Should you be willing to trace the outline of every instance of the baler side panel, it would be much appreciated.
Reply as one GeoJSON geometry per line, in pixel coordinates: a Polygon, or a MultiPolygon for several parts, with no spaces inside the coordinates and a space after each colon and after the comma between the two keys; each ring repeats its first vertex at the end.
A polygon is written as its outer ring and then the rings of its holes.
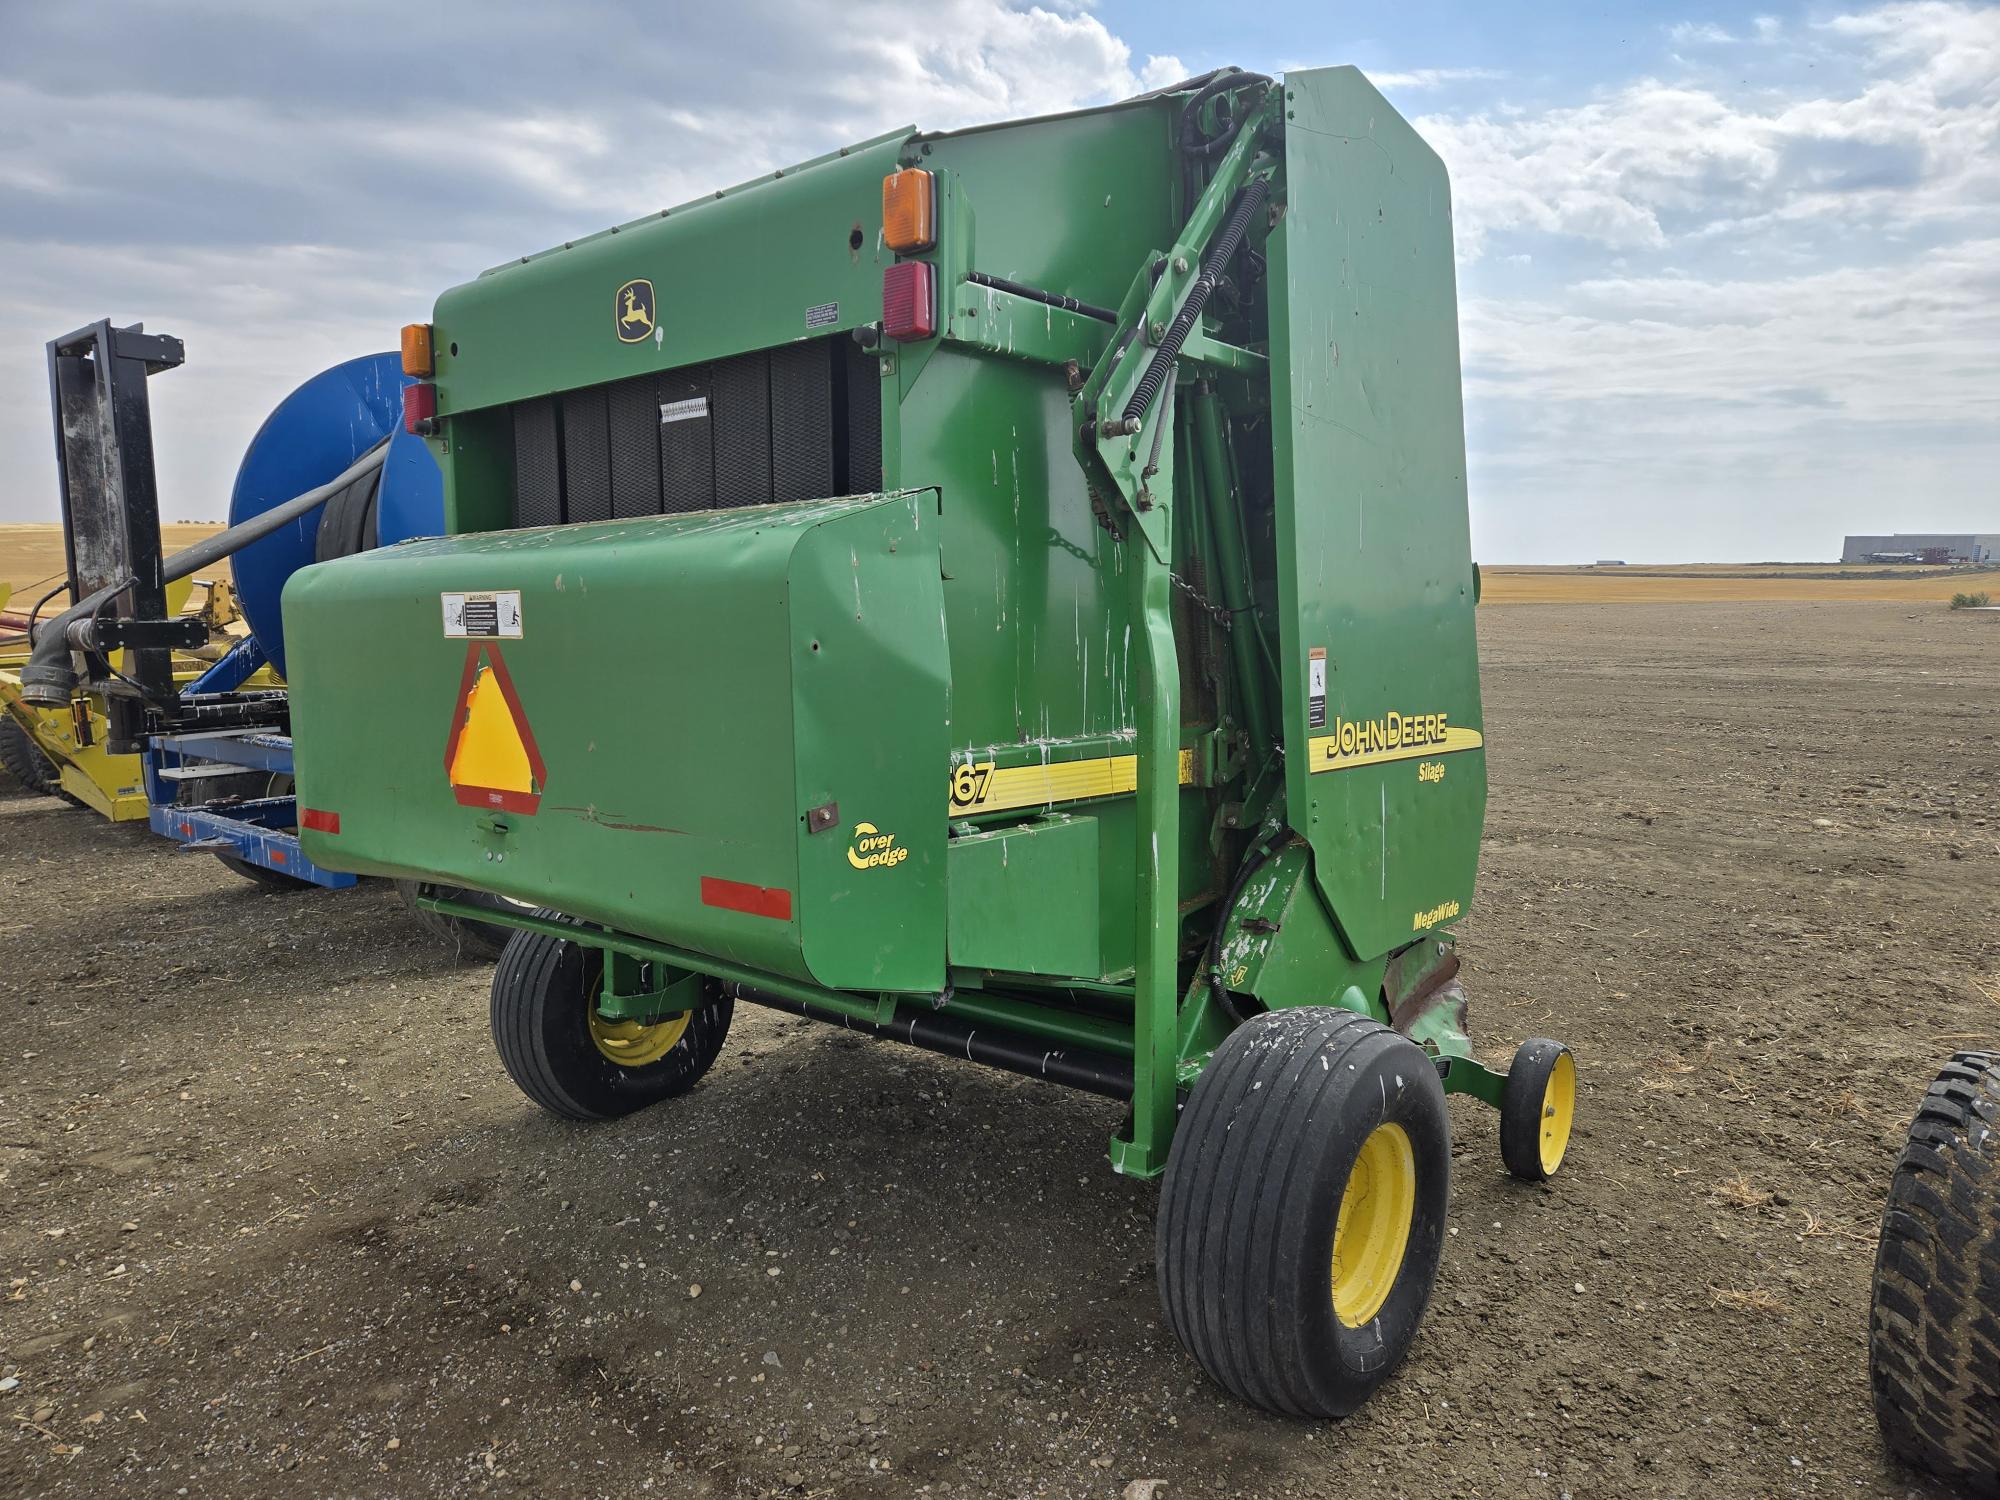
{"type": "Polygon", "coordinates": [[[799,892],[804,957],[814,979],[830,989],[939,992],[944,986],[946,943],[946,827],[939,808],[946,749],[947,652],[938,547],[938,493],[923,490],[844,516],[815,529],[793,555],[789,588],[797,784],[799,892]],[[813,809],[834,821],[815,828],[813,809]]]}
{"type": "Polygon", "coordinates": [[[1333,68],[1286,75],[1285,211],[1269,240],[1282,721],[1292,822],[1311,840],[1317,881],[1357,958],[1376,957],[1457,917],[1471,902],[1486,795],[1474,619],[1450,202],[1445,168],[1430,148],[1354,68],[1333,68]],[[1324,651],[1324,699],[1315,704],[1313,651],[1324,651]]]}
{"type": "MultiPolygon", "coordinates": [[[[936,820],[944,709],[936,618],[936,553],[913,546],[859,572],[849,557],[914,532],[915,497],[891,495],[415,542],[301,570],[285,589],[286,622],[309,642],[291,686],[300,806],[338,816],[338,826],[304,830],[308,856],[328,869],[435,880],[502,894],[782,976],[809,980],[807,899],[822,900],[822,921],[849,919],[878,937],[889,921],[871,903],[897,908],[926,875],[918,863],[898,887],[857,885],[840,905],[801,882],[801,757],[857,757],[878,736],[885,749],[865,752],[868,776],[900,776],[936,820]],[[497,651],[545,768],[531,810],[466,804],[448,779],[445,752],[474,651],[497,651]],[[844,573],[848,610],[822,627],[824,641],[854,672],[900,683],[892,696],[915,722],[872,726],[854,718],[830,741],[821,699],[815,740],[799,739],[792,608],[795,574],[828,578],[844,573]],[[519,591],[522,626],[519,637],[481,643],[444,636],[440,595],[468,591],[519,591]],[[921,593],[928,577],[930,641],[877,633],[876,586],[921,593]]],[[[916,959],[881,963],[924,990],[942,983],[942,849],[938,849],[929,929],[914,927],[916,959]]]]}

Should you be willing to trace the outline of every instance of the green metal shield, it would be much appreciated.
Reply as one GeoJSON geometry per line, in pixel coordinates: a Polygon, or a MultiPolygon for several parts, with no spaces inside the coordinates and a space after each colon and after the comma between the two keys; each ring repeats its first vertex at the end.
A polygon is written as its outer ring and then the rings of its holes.
{"type": "Polygon", "coordinates": [[[291,689],[303,838],[311,858],[328,868],[474,886],[781,975],[862,991],[939,991],[945,982],[945,846],[940,770],[946,763],[946,656],[933,490],[417,542],[303,570],[284,591],[285,622],[305,645],[291,689]]]}
{"type": "Polygon", "coordinates": [[[1443,163],[1356,69],[1341,67],[1286,75],[1286,205],[1270,237],[1272,380],[1283,733],[1292,821],[1312,842],[1316,878],[1355,956],[1373,958],[1451,921],[1471,903],[1486,792],[1470,554],[1449,188],[1443,163]]]}

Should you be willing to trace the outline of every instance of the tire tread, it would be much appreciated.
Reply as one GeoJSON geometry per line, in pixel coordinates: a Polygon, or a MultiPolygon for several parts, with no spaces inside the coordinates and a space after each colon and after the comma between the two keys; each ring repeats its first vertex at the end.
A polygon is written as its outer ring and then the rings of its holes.
{"type": "Polygon", "coordinates": [[[1870,1343],[1872,1388],[1884,1438],[1895,1455],[1976,1495],[2000,1495],[2000,1332],[1992,1310],[2000,1306],[2000,1128],[2000,1053],[1964,1052],[1955,1056],[1929,1088],[1916,1114],[1894,1174],[1884,1215],[1875,1271],[1870,1343]]]}
{"type": "MultiPolygon", "coordinates": [[[[1356,1396],[1324,1388],[1313,1368],[1309,1332],[1287,1313],[1303,1267],[1299,1235],[1289,1231],[1309,1180],[1325,1163],[1325,1137],[1342,1102],[1351,1067],[1370,1068],[1400,1046],[1435,1085],[1434,1064],[1407,1039],[1356,1012],[1318,1007],[1272,1012],[1235,1030],[1215,1052],[1180,1123],[1161,1194],[1156,1245],[1160,1300],[1170,1326],[1200,1365],[1220,1384],[1256,1406],[1294,1416],[1345,1414],[1356,1396]]],[[[1443,1131],[1443,1098],[1438,1089],[1435,1105],[1443,1131]]]]}

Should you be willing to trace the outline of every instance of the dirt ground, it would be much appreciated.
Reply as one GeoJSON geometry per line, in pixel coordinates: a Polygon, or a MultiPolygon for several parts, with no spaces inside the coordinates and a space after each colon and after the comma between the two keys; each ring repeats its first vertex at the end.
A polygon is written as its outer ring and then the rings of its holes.
{"type": "Polygon", "coordinates": [[[1865,1335],[1873,1230],[1904,1119],[1953,1047],[1999,1042],[2000,616],[1864,603],[1512,606],[1482,610],[1493,791],[1479,901],[1462,930],[1476,1026],[1497,1060],[1530,1033],[1568,1038],[1584,1072],[1583,1126],[1564,1175],[1540,1188],[1501,1175],[1493,1116],[1455,1099],[1454,1225],[1430,1319],[1409,1364],[1364,1412],[1335,1427],[1264,1418],[1210,1388],[1159,1324],[1152,1261],[1154,1189],[1113,1176],[1102,1153],[1119,1111],[1107,1103],[747,1009],[716,1072],[683,1102],[609,1126],[579,1129],[539,1115],[500,1073],[485,1034],[487,968],[441,953],[382,889],[271,897],[150,837],[12,790],[0,795],[0,1385],[0,1495],[1115,1496],[1140,1477],[1187,1496],[1748,1496],[1928,1494],[1884,1461],[1867,1402],[1865,1335]]]}

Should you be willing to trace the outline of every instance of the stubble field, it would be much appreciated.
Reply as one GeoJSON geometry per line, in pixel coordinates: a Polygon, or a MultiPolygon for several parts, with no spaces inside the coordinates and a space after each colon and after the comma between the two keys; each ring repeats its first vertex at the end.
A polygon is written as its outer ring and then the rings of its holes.
{"type": "Polygon", "coordinates": [[[1159,1324],[1152,1259],[1153,1190],[1107,1170],[1114,1106],[747,1009],[711,1078],[679,1104],[593,1130],[540,1117],[501,1074],[485,1035],[487,968],[441,953],[378,885],[339,895],[265,896],[201,857],[10,788],[0,791],[0,1379],[0,1493],[30,1495],[1119,1496],[1133,1479],[1165,1479],[1164,1496],[1838,1496],[1928,1493],[1884,1460],[1867,1403],[1865,1336],[1873,1231],[1905,1119],[1953,1048],[2000,1041],[2000,619],[1918,601],[1511,605],[1494,577],[1481,618],[1492,792],[1478,901],[1461,929],[1476,1031],[1496,1061],[1534,1033],[1568,1039],[1584,1076],[1581,1132],[1564,1175],[1533,1189],[1501,1175],[1492,1116],[1455,1100],[1454,1229],[1428,1325],[1402,1374],[1353,1420],[1323,1427],[1259,1416],[1210,1388],[1159,1324]]]}

